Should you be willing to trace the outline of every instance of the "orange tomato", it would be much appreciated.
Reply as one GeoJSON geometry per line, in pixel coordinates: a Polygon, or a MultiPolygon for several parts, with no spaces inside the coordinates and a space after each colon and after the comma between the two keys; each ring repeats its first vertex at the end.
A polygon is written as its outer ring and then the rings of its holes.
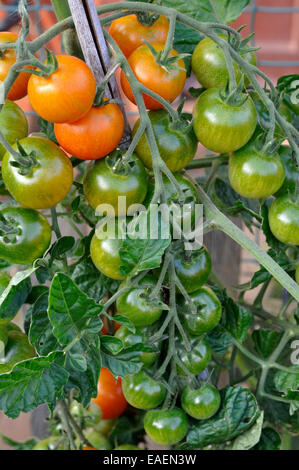
{"type": "Polygon", "coordinates": [[[96,450],[98,449],[89,446],[85,446],[81,449],[84,451],[87,451],[96,450]]]}
{"type": "Polygon", "coordinates": [[[121,383],[121,378],[115,379],[111,372],[107,368],[103,368],[102,367],[98,384],[98,395],[96,399],[91,399],[102,409],[102,419],[112,419],[117,417],[121,415],[125,410],[127,406],[127,402],[123,395],[121,383]]]}
{"type": "Polygon", "coordinates": [[[73,122],[82,118],[92,107],[96,93],[96,83],[92,72],[85,62],[75,57],[66,55],[57,55],[58,67],[57,71],[47,78],[34,75],[31,76],[28,85],[28,95],[33,109],[43,118],[48,121],[56,123],[73,122]]]}
{"type": "Polygon", "coordinates": [[[160,16],[154,24],[150,26],[147,26],[140,23],[136,15],[133,14],[114,20],[109,29],[109,33],[114,39],[126,57],[129,57],[138,47],[144,43],[144,41],[151,43],[158,42],[165,43],[166,41],[169,29],[169,20],[164,16],[160,16]]]}
{"type": "MultiPolygon", "coordinates": [[[[18,77],[11,88],[8,94],[7,98],[10,100],[15,101],[20,99],[27,95],[27,88],[29,79],[31,75],[28,73],[22,72],[18,77]]],[[[0,83],[4,81],[7,76],[10,69],[16,62],[16,55],[15,50],[7,49],[4,53],[0,60],[0,83]]],[[[0,32],[0,44],[3,44],[7,42],[16,42],[18,37],[17,34],[10,32],[0,32]]]]}
{"type": "MultiPolygon", "coordinates": [[[[186,81],[186,73],[183,59],[177,61],[177,65],[185,70],[173,68],[167,71],[155,61],[155,58],[147,45],[142,45],[135,50],[131,55],[128,60],[134,74],[139,82],[168,101],[173,102],[179,96],[183,89],[186,81]]],[[[136,104],[134,96],[129,82],[123,72],[121,74],[121,82],[122,88],[125,94],[130,101],[136,104]]],[[[147,95],[143,94],[144,101],[147,108],[151,110],[159,109],[163,107],[158,101],[147,95]]],[[[160,43],[154,43],[153,47],[158,52],[164,49],[164,44],[160,43]]],[[[179,54],[173,49],[169,55],[171,58],[179,54]]]]}
{"type": "Polygon", "coordinates": [[[122,137],[124,129],[124,117],[118,105],[114,103],[110,103],[97,107],[92,107],[88,113],[84,117],[77,121],[72,123],[64,123],[60,124],[56,123],[54,127],[56,137],[60,145],[70,154],[80,159],[87,160],[96,160],[104,157],[117,147],[122,137]]]}

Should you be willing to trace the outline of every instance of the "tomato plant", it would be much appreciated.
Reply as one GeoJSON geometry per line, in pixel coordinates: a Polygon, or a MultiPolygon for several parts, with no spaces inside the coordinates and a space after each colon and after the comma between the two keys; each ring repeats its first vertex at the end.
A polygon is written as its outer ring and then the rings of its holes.
{"type": "Polygon", "coordinates": [[[3,440],[15,449],[56,450],[141,450],[149,447],[149,437],[157,444],[181,450],[257,450],[286,448],[299,432],[297,341],[299,334],[298,306],[299,298],[299,182],[298,115],[296,74],[280,77],[276,86],[256,65],[255,47],[251,47],[251,39],[229,25],[241,14],[246,2],[214,2],[210,8],[204,0],[188,3],[188,15],[181,1],[105,3],[96,9],[101,21],[89,29],[97,15],[91,1],[83,12],[81,1],[52,0],[59,22],[32,41],[27,0],[19,0],[20,23],[19,38],[9,33],[0,33],[0,71],[1,91],[0,118],[1,196],[0,219],[0,410],[13,419],[46,403],[49,407],[47,438],[19,443],[3,436],[3,440]],[[245,283],[238,284],[239,256],[233,251],[223,266],[228,247],[222,240],[221,232],[251,257],[245,283]],[[38,116],[38,127],[28,138],[28,125],[22,109],[11,101],[28,91],[29,98],[38,116]],[[74,41],[64,41],[64,56],[45,49],[60,34],[74,41]],[[188,88],[191,54],[193,70],[203,88],[188,88]],[[131,103],[122,103],[117,88],[119,75],[124,94],[137,106],[132,113],[131,103]],[[212,153],[196,158],[199,142],[212,153]],[[217,238],[206,238],[217,229],[217,238]]]}

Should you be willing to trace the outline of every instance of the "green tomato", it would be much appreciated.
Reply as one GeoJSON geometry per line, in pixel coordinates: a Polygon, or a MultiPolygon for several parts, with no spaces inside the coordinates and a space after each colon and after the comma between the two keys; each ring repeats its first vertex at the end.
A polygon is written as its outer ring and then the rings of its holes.
{"type": "Polygon", "coordinates": [[[285,170],[285,179],[283,185],[275,195],[277,197],[288,193],[291,194],[295,194],[297,183],[299,186],[299,173],[292,155],[293,152],[290,146],[283,145],[279,148],[278,152],[283,163],[285,170]]]}
{"type": "Polygon", "coordinates": [[[51,436],[47,438],[38,442],[33,448],[32,450],[36,451],[53,450],[55,449],[60,439],[60,436],[51,436]]]}
{"type": "Polygon", "coordinates": [[[128,403],[135,408],[146,410],[158,407],[162,403],[165,398],[166,394],[166,390],[164,386],[147,375],[144,371],[141,371],[136,374],[127,376],[123,378],[122,383],[122,389],[125,397],[128,403]]]}
{"type": "Polygon", "coordinates": [[[192,293],[204,284],[206,283],[211,273],[212,268],[212,264],[211,257],[208,251],[205,247],[201,247],[201,249],[192,251],[187,253],[183,250],[176,252],[174,256],[174,261],[176,273],[181,282],[188,293],[192,293]]]}
{"type": "MultiPolygon", "coordinates": [[[[198,81],[204,88],[215,88],[213,87],[221,88],[226,86],[229,80],[229,74],[223,49],[219,46],[210,38],[206,37],[198,43],[193,53],[192,60],[192,70],[198,81]]],[[[242,58],[252,65],[257,65],[257,59],[254,52],[250,52],[242,54],[242,58]]],[[[242,73],[237,63],[233,62],[237,82],[241,80],[242,73]]],[[[227,40],[227,36],[223,34],[219,34],[219,37],[227,40]]],[[[249,85],[249,81],[246,77],[245,82],[245,86],[249,85]]]]}
{"type": "MultiPolygon", "coordinates": [[[[50,208],[56,205],[64,199],[70,191],[73,181],[73,168],[70,160],[64,152],[54,143],[50,140],[38,137],[28,137],[19,141],[19,142],[27,154],[34,153],[38,163],[37,166],[33,167],[29,174],[25,175],[20,174],[20,169],[10,164],[15,161],[12,155],[6,152],[3,158],[2,169],[2,175],[4,183],[6,187],[15,200],[24,206],[33,209],[45,209],[50,208]]],[[[12,147],[18,151],[16,144],[12,147]]]]}
{"type": "Polygon", "coordinates": [[[257,113],[253,102],[250,97],[240,106],[235,106],[225,103],[220,96],[218,88],[210,88],[201,94],[195,105],[193,113],[195,134],[200,143],[209,150],[219,153],[227,153],[235,151],[244,146],[251,138],[255,130],[257,123],[257,113]]]}
{"type": "MultiPolygon", "coordinates": [[[[166,110],[158,110],[147,113],[151,122],[158,147],[161,157],[171,171],[176,172],[186,167],[195,156],[197,148],[197,140],[192,127],[186,121],[172,122],[170,115],[166,110]]],[[[146,167],[152,170],[152,157],[145,133],[143,133],[135,151],[146,167]]],[[[133,136],[135,135],[140,125],[140,119],[135,124],[133,131],[133,136]]]]}
{"type": "MultiPolygon", "coordinates": [[[[116,332],[114,336],[118,338],[122,341],[124,347],[127,348],[133,346],[137,344],[142,344],[147,345],[147,334],[148,328],[136,328],[135,333],[132,333],[127,327],[123,325],[116,332]]],[[[158,356],[158,352],[144,352],[140,354],[140,359],[146,368],[147,367],[151,366],[156,360],[158,356]]]]}
{"type": "Polygon", "coordinates": [[[99,422],[98,423],[93,425],[93,429],[96,431],[97,431],[105,436],[108,436],[112,431],[115,427],[117,423],[117,418],[113,418],[115,419],[103,419],[99,422]]]}
{"type": "Polygon", "coordinates": [[[129,444],[125,444],[121,445],[115,448],[115,450],[139,450],[141,449],[137,446],[129,444]]]}
{"type": "Polygon", "coordinates": [[[151,325],[157,321],[161,317],[163,310],[160,305],[161,300],[161,294],[152,299],[149,298],[151,291],[156,284],[156,280],[150,276],[145,276],[137,287],[131,288],[126,292],[119,296],[117,300],[117,309],[118,313],[126,317],[137,327],[142,327],[151,325]]]}
{"type": "Polygon", "coordinates": [[[93,447],[97,450],[111,450],[112,448],[111,444],[107,438],[104,435],[97,431],[91,430],[93,431],[86,432],[84,433],[87,439],[93,447]]]}
{"type": "Polygon", "coordinates": [[[188,419],[184,411],[178,408],[174,408],[169,410],[151,410],[146,413],[144,421],[144,428],[149,437],[157,444],[167,446],[171,446],[176,444],[183,440],[187,433],[188,429],[188,419]]]}
{"type": "Polygon", "coordinates": [[[3,358],[1,354],[0,361],[0,375],[10,372],[14,366],[16,364],[25,360],[35,357],[35,350],[28,341],[28,337],[24,334],[18,326],[13,324],[14,323],[10,323],[5,326],[0,327],[2,330],[5,329],[8,338],[6,343],[3,358]]]}
{"type": "Polygon", "coordinates": [[[141,204],[144,200],[146,196],[148,187],[148,175],[141,161],[133,154],[129,162],[126,166],[122,164],[122,157],[126,154],[124,150],[117,150],[108,157],[99,160],[94,163],[90,163],[84,178],[84,192],[87,199],[91,206],[95,209],[101,204],[108,204],[113,207],[116,216],[123,216],[127,215],[127,209],[134,204],[141,204]],[[118,207],[120,197],[126,197],[123,209],[118,207]]]}
{"type": "Polygon", "coordinates": [[[125,221],[124,219],[116,219],[115,223],[112,219],[112,224],[108,226],[106,233],[102,230],[96,232],[91,241],[90,250],[91,258],[97,269],[108,277],[117,280],[122,280],[126,277],[120,273],[120,267],[122,264],[119,253],[120,248],[122,243],[121,234],[124,227],[125,221]]]}
{"type": "Polygon", "coordinates": [[[42,214],[32,209],[12,206],[4,208],[0,212],[1,216],[5,219],[7,224],[10,226],[14,233],[8,233],[4,236],[0,236],[0,258],[5,260],[12,264],[25,265],[32,264],[38,258],[42,257],[49,246],[51,241],[51,228],[46,218],[42,214]]]}
{"type": "Polygon", "coordinates": [[[222,308],[219,300],[212,290],[206,287],[201,287],[189,295],[197,311],[193,313],[185,298],[179,299],[179,308],[181,312],[184,325],[190,334],[195,336],[199,336],[212,330],[217,326],[220,321],[222,313],[222,308]]]}
{"type": "Polygon", "coordinates": [[[296,269],[295,276],[296,281],[299,285],[299,264],[296,269]]]}
{"type": "Polygon", "coordinates": [[[182,407],[187,414],[192,417],[199,420],[205,420],[210,418],[218,412],[221,403],[221,399],[220,394],[217,388],[207,383],[200,388],[195,390],[187,386],[183,391],[181,398],[182,407]]]}
{"type": "Polygon", "coordinates": [[[230,156],[229,165],[229,177],[232,188],[243,197],[255,199],[266,198],[276,193],[281,187],[285,178],[285,169],[278,153],[270,155],[266,155],[257,149],[253,143],[250,142],[239,150],[235,152],[230,156]]]}
{"type": "MultiPolygon", "coordinates": [[[[184,365],[192,374],[197,375],[204,371],[210,363],[211,359],[211,348],[209,344],[205,338],[201,337],[200,339],[196,338],[191,338],[191,351],[187,352],[183,344],[181,338],[177,343],[177,347],[178,355],[180,359],[184,365]]],[[[182,375],[186,375],[185,371],[178,365],[178,372],[182,375]]]]}
{"type": "MultiPolygon", "coordinates": [[[[0,131],[10,145],[14,144],[19,140],[25,138],[28,134],[28,123],[25,114],[21,108],[15,103],[11,101],[7,100],[4,105],[0,113],[0,131]]],[[[2,144],[0,142],[0,159],[1,161],[6,151],[2,144]]]]}
{"type": "Polygon", "coordinates": [[[278,198],[273,202],[269,210],[269,222],[271,231],[274,236],[280,241],[288,245],[299,245],[299,204],[295,202],[287,195],[278,198]]]}

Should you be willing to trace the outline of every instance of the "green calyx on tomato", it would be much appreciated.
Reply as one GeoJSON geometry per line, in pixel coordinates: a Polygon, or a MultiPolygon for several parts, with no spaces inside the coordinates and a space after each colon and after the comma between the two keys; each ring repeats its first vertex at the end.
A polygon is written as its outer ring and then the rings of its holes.
{"type": "Polygon", "coordinates": [[[42,257],[49,246],[51,241],[51,228],[46,218],[40,213],[32,209],[12,206],[4,208],[0,212],[0,258],[5,260],[12,264],[25,265],[32,264],[38,258],[42,257]]]}
{"type": "Polygon", "coordinates": [[[299,202],[295,200],[290,195],[284,195],[276,199],[272,204],[269,210],[269,223],[272,234],[280,241],[288,245],[299,245],[299,202]]]}
{"type": "Polygon", "coordinates": [[[249,96],[245,101],[246,95],[242,95],[243,103],[238,105],[229,104],[224,101],[218,88],[210,88],[201,94],[195,105],[193,113],[195,134],[200,143],[209,150],[219,153],[227,153],[235,151],[244,146],[251,138],[255,130],[257,123],[257,113],[252,99],[249,96]]]}
{"type": "Polygon", "coordinates": [[[84,192],[87,199],[91,206],[95,209],[102,204],[108,204],[113,207],[116,216],[125,216],[129,207],[134,204],[141,204],[144,200],[146,196],[148,187],[148,175],[141,161],[133,154],[128,162],[124,159],[125,151],[117,150],[104,159],[91,164],[87,170],[84,179],[84,192]],[[125,198],[122,205],[119,197],[125,198]]]}
{"type": "Polygon", "coordinates": [[[188,252],[181,250],[175,253],[174,258],[174,262],[176,273],[181,282],[188,293],[192,293],[193,292],[206,283],[211,273],[212,268],[212,264],[211,257],[207,249],[203,246],[201,249],[188,252]]]}
{"type": "MultiPolygon", "coordinates": [[[[19,140],[25,138],[28,134],[28,123],[25,114],[21,108],[15,103],[11,101],[7,100],[4,104],[2,109],[0,113],[0,131],[3,135],[8,143],[11,145],[15,144],[19,140]]],[[[1,161],[6,151],[2,144],[0,144],[0,159],[1,161]]]]}
{"type": "MultiPolygon", "coordinates": [[[[158,147],[161,157],[167,166],[172,172],[176,172],[186,167],[195,156],[198,144],[193,128],[186,121],[182,121],[180,125],[172,121],[168,112],[164,110],[150,111],[148,114],[151,122],[158,147]]],[[[145,133],[144,133],[136,147],[135,152],[147,168],[152,169],[152,157],[145,133]]],[[[133,131],[133,135],[135,135],[140,125],[140,119],[135,124],[133,131]]]]}
{"type": "Polygon", "coordinates": [[[243,197],[257,199],[269,197],[277,192],[281,187],[285,178],[285,169],[278,153],[275,152],[268,155],[263,150],[259,150],[255,144],[250,141],[247,145],[232,154],[229,161],[229,177],[231,185],[235,191],[243,197]]]}
{"type": "MultiPolygon", "coordinates": [[[[16,162],[13,155],[6,153],[3,158],[2,169],[2,175],[4,183],[8,190],[15,200],[24,206],[33,209],[44,209],[53,207],[63,200],[67,195],[71,188],[73,181],[73,168],[69,158],[57,145],[48,139],[37,137],[28,137],[19,141],[19,143],[27,155],[33,155],[37,163],[28,174],[23,175],[18,167],[14,166],[16,162]]],[[[18,151],[17,144],[12,147],[18,151]]]]}
{"type": "MultiPolygon", "coordinates": [[[[192,70],[198,81],[205,89],[217,87],[218,88],[225,87],[229,79],[229,74],[223,49],[210,38],[206,37],[198,43],[193,53],[192,60],[192,70]]],[[[242,53],[242,57],[249,63],[256,66],[257,62],[256,54],[252,51],[246,53],[242,53]]],[[[237,63],[235,61],[233,64],[237,82],[241,81],[242,73],[237,63]]],[[[227,40],[227,36],[223,34],[219,34],[219,38],[227,40]]],[[[245,87],[249,84],[248,78],[245,81],[245,87]]]]}
{"type": "Polygon", "coordinates": [[[281,196],[288,193],[294,195],[296,191],[296,186],[299,185],[299,172],[297,167],[293,158],[293,152],[291,147],[286,145],[281,145],[278,152],[283,163],[285,170],[285,179],[283,184],[279,190],[275,195],[276,197],[281,196]]]}
{"type": "MultiPolygon", "coordinates": [[[[188,371],[195,375],[199,374],[205,370],[209,364],[211,359],[211,348],[209,344],[205,338],[201,337],[200,339],[196,338],[191,338],[191,351],[189,352],[185,349],[181,339],[177,339],[177,344],[178,356],[188,371]]],[[[186,375],[186,374],[182,367],[178,366],[178,372],[182,375],[186,375]]]]}
{"type": "Polygon", "coordinates": [[[182,407],[187,414],[193,418],[200,420],[205,420],[210,418],[218,412],[221,402],[220,394],[217,388],[207,383],[200,388],[195,390],[187,386],[183,391],[181,398],[182,407]]]}
{"type": "MultiPolygon", "coordinates": [[[[147,345],[147,333],[149,329],[142,327],[136,328],[135,333],[132,333],[127,327],[123,325],[117,331],[114,336],[118,338],[122,341],[124,347],[127,348],[133,346],[137,344],[143,344],[147,345]]],[[[156,360],[158,356],[158,352],[141,352],[140,359],[146,368],[147,367],[151,366],[156,360]]]]}
{"type": "Polygon", "coordinates": [[[2,338],[6,337],[6,341],[2,340],[5,346],[4,351],[0,357],[0,374],[9,373],[16,364],[25,360],[35,357],[35,350],[28,341],[28,337],[24,334],[18,326],[12,323],[10,323],[6,325],[1,325],[0,328],[2,338]]]}
{"type": "Polygon", "coordinates": [[[144,428],[149,437],[156,443],[160,445],[169,446],[179,443],[186,436],[188,429],[188,418],[184,411],[178,408],[174,408],[167,410],[152,410],[147,412],[144,419],[144,428]]]}
{"type": "Polygon", "coordinates": [[[126,222],[126,218],[119,218],[114,220],[112,217],[107,223],[107,229],[105,232],[103,227],[98,227],[95,234],[92,239],[90,249],[91,258],[97,269],[108,277],[115,280],[122,280],[126,277],[119,271],[122,264],[119,252],[122,242],[122,234],[124,233],[126,222]]]}
{"type": "Polygon", "coordinates": [[[182,320],[189,333],[195,336],[199,336],[212,330],[217,326],[220,321],[222,313],[222,309],[220,301],[211,289],[206,287],[201,287],[189,295],[196,310],[194,311],[186,300],[182,297],[179,301],[179,310],[182,316],[182,320]]]}
{"type": "Polygon", "coordinates": [[[122,389],[125,397],[128,403],[132,406],[136,408],[145,410],[155,408],[161,404],[165,398],[166,394],[166,389],[164,385],[154,380],[150,377],[143,371],[141,371],[136,374],[127,376],[123,378],[122,385],[122,389]]]}
{"type": "Polygon", "coordinates": [[[150,298],[151,293],[156,284],[156,280],[150,276],[145,276],[139,283],[137,287],[130,288],[129,290],[118,297],[116,305],[118,313],[126,317],[137,327],[143,327],[151,325],[157,321],[161,316],[163,312],[161,293],[154,298],[150,298]]]}

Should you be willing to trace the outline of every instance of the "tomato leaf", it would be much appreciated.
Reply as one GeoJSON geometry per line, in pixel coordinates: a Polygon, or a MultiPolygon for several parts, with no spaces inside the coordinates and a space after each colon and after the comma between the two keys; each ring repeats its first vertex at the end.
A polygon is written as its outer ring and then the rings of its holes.
{"type": "Polygon", "coordinates": [[[32,450],[36,444],[37,444],[38,440],[34,438],[28,440],[24,442],[18,442],[13,440],[8,437],[1,434],[0,436],[3,442],[8,445],[14,450],[32,450]]]}
{"type": "Polygon", "coordinates": [[[252,334],[252,338],[254,345],[256,351],[262,358],[267,359],[277,347],[282,337],[283,333],[263,328],[258,329],[260,330],[254,330],[252,334]]]}
{"type": "Polygon", "coordinates": [[[92,397],[97,397],[97,387],[102,363],[100,347],[99,335],[89,335],[77,342],[67,354],[65,366],[69,374],[69,379],[67,385],[66,383],[65,391],[69,391],[75,388],[78,392],[76,399],[86,407],[87,407],[92,397]]]}
{"type": "Polygon", "coordinates": [[[264,418],[264,414],[265,413],[261,412],[258,418],[253,426],[248,430],[241,434],[235,438],[232,445],[229,449],[234,450],[240,451],[249,450],[255,446],[259,442],[261,435],[264,418]]]}
{"type": "Polygon", "coordinates": [[[21,307],[25,302],[31,290],[31,285],[30,276],[35,272],[36,268],[31,268],[24,271],[18,272],[11,280],[8,286],[4,291],[0,297],[0,319],[8,319],[12,320],[16,315],[21,307]]]}
{"type": "Polygon", "coordinates": [[[119,282],[111,280],[99,272],[94,265],[90,259],[86,258],[77,264],[73,272],[72,277],[73,280],[81,291],[83,291],[88,297],[92,299],[96,302],[98,302],[106,295],[108,291],[113,292],[117,291],[119,286],[119,282]]]}
{"type": "Polygon", "coordinates": [[[298,366],[289,367],[298,373],[291,373],[293,372],[288,373],[283,371],[278,371],[274,378],[274,383],[276,388],[279,392],[283,393],[284,396],[293,401],[290,405],[290,414],[293,415],[299,408],[299,370],[298,366]]]}
{"type": "Polygon", "coordinates": [[[75,240],[74,237],[68,236],[64,236],[55,241],[46,253],[44,257],[48,256],[49,254],[50,258],[49,263],[50,267],[53,264],[54,260],[61,260],[63,256],[64,255],[73,248],[75,244],[75,240]]]}
{"type": "Polygon", "coordinates": [[[140,355],[144,352],[151,352],[151,348],[147,347],[142,344],[138,344],[122,350],[116,355],[111,355],[102,350],[103,367],[107,367],[116,377],[123,377],[130,374],[134,374],[140,371],[143,365],[140,359],[140,355]]]}
{"type": "Polygon", "coordinates": [[[282,442],[279,433],[274,429],[269,427],[265,427],[262,431],[260,439],[258,443],[254,448],[254,450],[279,450],[282,442]]]}
{"type": "Polygon", "coordinates": [[[166,227],[166,223],[160,218],[157,222],[157,226],[153,228],[153,219],[150,218],[155,215],[153,211],[141,213],[129,226],[130,233],[122,243],[120,250],[120,257],[123,264],[120,268],[121,274],[125,275],[132,274],[137,275],[139,272],[156,268],[161,265],[161,261],[165,251],[170,244],[171,241],[169,231],[169,226],[166,227]],[[136,231],[140,229],[140,234],[136,231]]]}
{"type": "Polygon", "coordinates": [[[206,335],[206,337],[210,345],[217,355],[218,354],[225,354],[230,347],[232,346],[232,342],[231,335],[224,331],[222,327],[217,327],[214,329],[206,335]]]}
{"type": "Polygon", "coordinates": [[[216,7],[216,14],[210,0],[188,0],[188,3],[184,0],[163,0],[163,5],[174,8],[180,12],[200,21],[205,22],[216,22],[218,18],[223,24],[227,24],[233,22],[240,16],[242,12],[249,4],[251,0],[214,0],[215,9],[216,7]]]}
{"type": "Polygon", "coordinates": [[[110,336],[102,336],[101,339],[101,349],[108,354],[116,355],[117,354],[123,349],[123,345],[122,341],[118,338],[110,336]]]}
{"type": "Polygon", "coordinates": [[[248,332],[254,321],[253,315],[243,306],[238,305],[228,296],[223,306],[225,315],[225,329],[236,339],[241,342],[242,342],[247,338],[248,332]]]}
{"type": "Polygon", "coordinates": [[[31,343],[35,348],[39,355],[48,355],[52,351],[56,351],[62,349],[53,333],[53,327],[49,320],[48,313],[48,293],[44,293],[35,303],[30,309],[31,313],[31,324],[29,332],[29,338],[31,343]]]}
{"type": "Polygon", "coordinates": [[[10,373],[6,374],[0,375],[0,409],[9,417],[14,419],[18,417],[21,412],[28,412],[44,403],[51,405],[55,404],[57,399],[61,398],[63,393],[63,387],[67,382],[69,375],[63,366],[64,360],[64,354],[61,352],[54,352],[46,357],[40,357],[24,361],[16,365],[10,373]]]}
{"type": "Polygon", "coordinates": [[[255,396],[247,389],[240,386],[228,387],[221,391],[222,404],[220,409],[216,415],[206,421],[201,421],[192,426],[187,435],[187,441],[182,447],[186,449],[202,448],[212,444],[217,444],[224,443],[233,439],[251,428],[257,420],[260,414],[259,408],[255,396]]]}
{"type": "Polygon", "coordinates": [[[50,288],[48,315],[53,326],[53,333],[61,345],[68,345],[77,338],[80,339],[84,334],[91,333],[95,333],[99,332],[103,325],[99,317],[102,310],[102,306],[89,299],[85,293],[81,291],[70,277],[62,273],[59,273],[55,275],[50,288]]]}

